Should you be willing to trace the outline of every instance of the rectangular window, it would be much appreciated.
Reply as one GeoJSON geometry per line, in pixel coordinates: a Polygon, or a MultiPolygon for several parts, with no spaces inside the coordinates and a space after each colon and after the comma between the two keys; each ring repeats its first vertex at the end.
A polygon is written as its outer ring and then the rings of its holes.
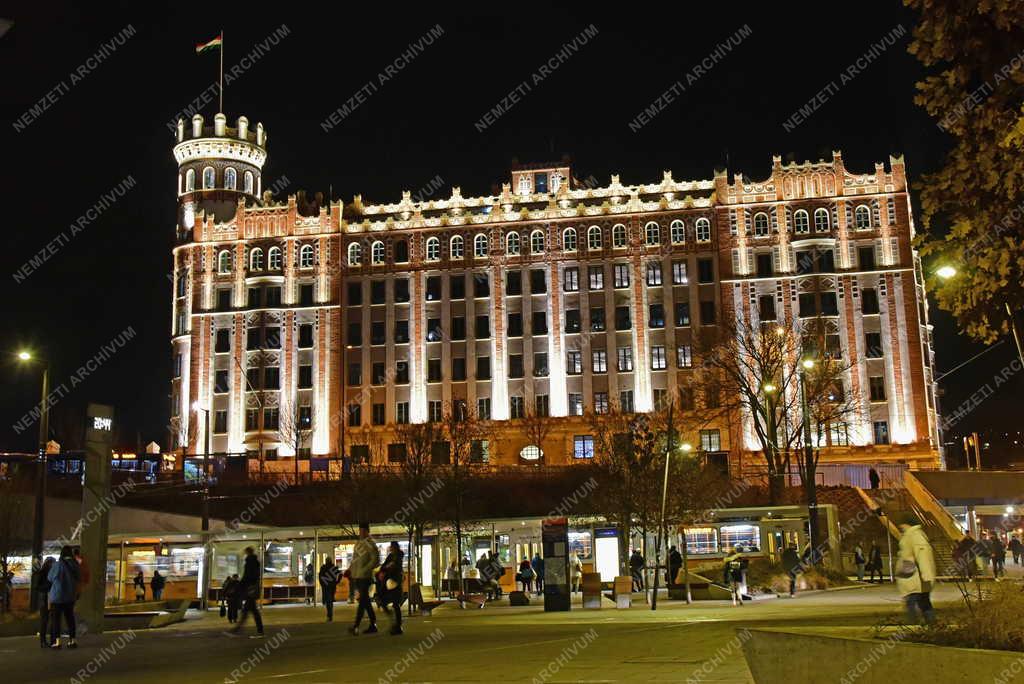
{"type": "Polygon", "coordinates": [[[598,414],[604,414],[608,413],[609,407],[609,400],[607,392],[594,392],[594,411],[598,414]]]}
{"type": "Polygon", "coordinates": [[[409,424],[409,402],[396,402],[396,424],[409,424]]]}
{"type": "Polygon", "coordinates": [[[631,372],[633,369],[632,347],[619,347],[617,350],[617,370],[620,372],[631,372]]]}
{"type": "Polygon", "coordinates": [[[215,374],[214,393],[227,393],[229,390],[228,370],[216,370],[215,374]]]}
{"type": "Polygon", "coordinates": [[[385,404],[381,403],[374,403],[372,406],[372,425],[384,425],[386,421],[386,411],[385,404]]]}
{"type": "Polygon", "coordinates": [[[775,302],[775,295],[762,295],[758,297],[758,305],[759,317],[761,321],[774,321],[777,319],[775,302]]]}
{"type": "Polygon", "coordinates": [[[547,324],[546,311],[540,310],[542,311],[536,311],[532,313],[532,335],[543,335],[547,334],[548,330],[547,324]]]}
{"type": "Polygon", "coordinates": [[[799,296],[799,317],[813,317],[817,315],[817,294],[813,293],[801,293],[799,296]]]}
{"type": "Polygon", "coordinates": [[[574,435],[574,450],[573,455],[575,459],[592,459],[594,456],[594,438],[590,435],[574,435]]]}
{"type": "Polygon", "coordinates": [[[620,306],[615,308],[615,330],[628,330],[632,327],[629,306],[620,306]]]}
{"type": "Polygon", "coordinates": [[[386,342],[386,330],[384,321],[373,321],[371,324],[371,345],[384,345],[386,342]]]}
{"type": "Polygon", "coordinates": [[[523,356],[520,354],[509,354],[509,378],[522,378],[524,375],[524,367],[523,356]]]}
{"type": "Polygon", "coordinates": [[[692,349],[691,345],[679,345],[677,348],[677,368],[692,368],[692,349]]]}
{"type": "Polygon", "coordinates": [[[384,304],[386,301],[385,290],[386,283],[380,279],[376,281],[371,281],[370,285],[371,295],[371,305],[377,305],[384,304]]]}
{"type": "Polygon", "coordinates": [[[568,393],[568,415],[573,416],[582,416],[584,408],[583,405],[583,399],[582,394],[576,393],[568,393]]]}
{"type": "Polygon", "coordinates": [[[395,320],[394,341],[397,344],[409,343],[409,320],[395,320]]]}
{"type": "Polygon", "coordinates": [[[869,383],[870,401],[886,401],[886,394],[884,378],[880,376],[871,376],[869,379],[869,383]]]}
{"type": "Polygon", "coordinates": [[[271,390],[275,390],[279,389],[280,379],[280,369],[277,367],[270,367],[265,368],[263,389],[271,390]]]}
{"type": "Polygon", "coordinates": [[[351,458],[353,463],[370,463],[370,457],[369,445],[363,444],[355,444],[351,446],[350,452],[351,458]]]}
{"type": "Polygon", "coordinates": [[[227,432],[227,410],[217,410],[214,414],[214,427],[213,432],[216,434],[223,434],[227,432]]]}
{"type": "Polygon", "coordinates": [[[590,310],[591,318],[591,331],[596,332],[604,331],[606,328],[605,315],[605,311],[603,307],[595,307],[590,310]]]}
{"type": "Polygon", "coordinates": [[[313,385],[313,369],[312,365],[299,365],[298,388],[301,389],[310,389],[313,385]]]}
{"type": "Polygon", "coordinates": [[[486,273],[476,272],[473,273],[474,291],[475,298],[486,298],[490,296],[489,276],[486,273]]]}
{"type": "Polygon", "coordinates": [[[216,299],[216,308],[222,311],[231,309],[231,289],[218,289],[216,299]]]}
{"type": "Polygon", "coordinates": [[[372,364],[372,372],[371,381],[373,385],[379,386],[385,384],[386,380],[385,364],[382,362],[376,362],[372,364]]]}
{"type": "Polygon", "coordinates": [[[281,349],[281,328],[277,326],[273,326],[265,328],[265,347],[269,349],[281,349]]]}
{"type": "Polygon", "coordinates": [[[701,325],[713,325],[716,321],[716,310],[714,301],[700,301],[701,325]]]}
{"type": "Polygon", "coordinates": [[[466,359],[461,357],[452,357],[452,380],[457,382],[466,381],[466,359]]]}
{"type": "Polygon", "coordinates": [[[567,309],[565,317],[565,333],[579,333],[581,328],[580,311],[577,309],[567,309]]]}
{"type": "Polygon", "coordinates": [[[648,262],[646,269],[646,281],[648,286],[657,286],[662,284],[662,268],[660,263],[654,262],[648,262]]]}
{"type": "Polygon", "coordinates": [[[571,375],[577,375],[582,373],[582,359],[580,351],[567,351],[567,367],[566,372],[571,375]]]}
{"type": "Polygon", "coordinates": [[[524,401],[523,396],[514,396],[510,398],[510,419],[520,419],[525,416],[524,401]]]}
{"type": "Polygon", "coordinates": [[[264,430],[277,430],[279,427],[279,413],[277,408],[264,408],[264,430]]]}
{"type": "Polygon", "coordinates": [[[299,407],[298,423],[300,428],[309,428],[312,424],[312,407],[309,405],[303,405],[299,407]]]}
{"type": "Polygon", "coordinates": [[[404,278],[394,280],[394,301],[397,303],[404,303],[410,300],[409,279],[404,278]]]}
{"type": "Polygon", "coordinates": [[[690,306],[688,302],[677,302],[675,305],[675,325],[678,327],[685,327],[690,325],[690,306]]]}
{"type": "Polygon", "coordinates": [[[876,288],[865,288],[861,290],[861,299],[862,313],[866,315],[877,314],[879,313],[879,302],[876,288]]]}
{"type": "Polygon", "coordinates": [[[510,296],[522,295],[522,276],[521,271],[515,270],[511,270],[506,273],[506,294],[510,296]]]}
{"type": "Polygon", "coordinates": [[[449,298],[453,300],[460,300],[465,299],[465,274],[461,273],[449,276],[449,298]]]}
{"type": "Polygon", "coordinates": [[[314,302],[314,284],[300,284],[299,289],[299,305],[305,307],[313,306],[314,302]]]}
{"type": "Polygon", "coordinates": [[[678,285],[688,285],[687,264],[685,261],[674,261],[672,264],[672,270],[673,284],[678,285]]]}
{"type": "Polygon", "coordinates": [[[454,316],[451,318],[450,331],[450,336],[452,340],[464,340],[466,336],[466,322],[464,317],[458,316],[454,316]]]}
{"type": "Polygon", "coordinates": [[[182,373],[183,357],[182,353],[178,353],[174,355],[173,364],[173,377],[180,377],[182,373]]]}
{"type": "Polygon", "coordinates": [[[522,318],[522,314],[517,312],[515,313],[509,313],[507,320],[507,337],[521,337],[523,333],[522,318]]]}
{"type": "Polygon", "coordinates": [[[876,268],[875,257],[875,251],[873,246],[869,246],[867,247],[858,247],[858,261],[860,270],[873,270],[876,268]]]}
{"type": "Polygon", "coordinates": [[[357,322],[351,322],[348,324],[347,343],[350,346],[360,346],[362,342],[361,324],[357,322]]]}
{"type": "Polygon", "coordinates": [[[865,333],[865,356],[868,358],[883,358],[883,351],[880,333],[874,332],[865,333]]]}
{"type": "Polygon", "coordinates": [[[396,384],[409,384],[409,363],[405,360],[397,360],[395,367],[395,378],[394,380],[396,384]]]}
{"type": "Polygon", "coordinates": [[[427,318],[426,341],[429,342],[437,342],[442,341],[444,333],[440,318],[427,318]]]}
{"type": "Polygon", "coordinates": [[[230,351],[230,329],[222,328],[216,331],[215,344],[215,353],[225,353],[230,351]]]}
{"type": "Polygon", "coordinates": [[[347,301],[349,306],[357,306],[362,304],[362,284],[357,282],[358,283],[349,283],[347,287],[347,301]]]}
{"type": "Polygon", "coordinates": [[[348,384],[352,386],[358,386],[362,384],[361,369],[361,364],[357,363],[350,363],[348,369],[348,384]]]}
{"type": "Polygon", "coordinates": [[[476,357],[476,380],[487,380],[491,378],[490,363],[490,357],[476,357]]]}
{"type": "Polygon", "coordinates": [[[838,311],[837,296],[836,292],[821,292],[821,313],[826,316],[838,316],[838,311]]]}
{"type": "Polygon", "coordinates": [[[771,253],[758,253],[756,259],[757,277],[771,277],[773,274],[773,259],[771,253]]]}
{"type": "Polygon", "coordinates": [[[592,371],[595,373],[607,373],[607,354],[606,350],[594,350],[592,353],[592,371]]]}
{"type": "Polygon", "coordinates": [[[246,371],[246,391],[254,391],[261,387],[261,375],[259,367],[249,367],[246,371]]]}
{"type": "Polygon", "coordinates": [[[665,346],[652,346],[651,351],[652,355],[651,366],[652,370],[665,370],[667,365],[665,346]]]}
{"type": "Polygon", "coordinates": [[[815,262],[814,253],[810,251],[801,251],[796,252],[797,268],[797,274],[803,275],[813,273],[814,271],[815,262]]]}
{"type": "Polygon", "coordinates": [[[712,258],[701,258],[697,260],[698,272],[698,282],[702,284],[714,283],[714,266],[712,258]]]}
{"type": "Polygon", "coordinates": [[[441,280],[440,276],[431,276],[427,278],[426,296],[427,301],[437,301],[441,299],[441,280]]]}
{"type": "Polygon", "coordinates": [[[877,421],[873,423],[873,429],[874,443],[880,445],[886,445],[890,443],[889,430],[887,421],[877,421]]]}
{"type": "Polygon", "coordinates": [[[247,432],[256,431],[258,430],[259,413],[259,409],[253,408],[246,409],[246,423],[245,428],[247,432]]]}
{"type": "Polygon", "coordinates": [[[436,441],[431,444],[430,452],[431,456],[431,463],[437,465],[446,465],[451,463],[451,446],[450,442],[444,441],[436,441]]]}
{"type": "Polygon", "coordinates": [[[602,290],[604,287],[604,266],[591,266],[588,268],[589,282],[589,288],[591,291],[602,290]]]}
{"type": "Polygon", "coordinates": [[[720,430],[716,429],[710,429],[708,430],[701,430],[699,434],[700,440],[700,447],[702,452],[717,452],[721,451],[721,441],[720,430]]]}
{"type": "Polygon", "coordinates": [[[432,383],[441,382],[442,380],[441,363],[441,359],[428,359],[427,366],[427,381],[432,383]]]}
{"type": "Polygon", "coordinates": [[[299,329],[298,344],[299,348],[312,348],[314,345],[314,332],[312,324],[300,324],[299,329]]]}
{"type": "Polygon", "coordinates": [[[664,307],[661,303],[649,304],[649,328],[665,328],[665,316],[664,307]]]}
{"type": "Polygon", "coordinates": [[[428,420],[431,422],[439,422],[444,419],[442,402],[438,400],[432,400],[428,402],[428,420]]]}
{"type": "Polygon", "coordinates": [[[261,289],[257,287],[249,287],[247,295],[247,306],[250,308],[259,308],[261,304],[261,289]]]}
{"type": "Polygon", "coordinates": [[[361,424],[361,405],[357,403],[349,404],[348,419],[348,423],[349,427],[359,427],[361,424]]]}
{"type": "Polygon", "coordinates": [[[393,463],[401,463],[406,461],[406,445],[403,443],[393,443],[388,445],[388,462],[393,463]]]}
{"type": "Polygon", "coordinates": [[[279,307],[281,304],[281,287],[274,286],[276,287],[268,287],[266,291],[267,297],[267,301],[266,303],[268,307],[279,307]]]}
{"type": "Polygon", "coordinates": [[[489,319],[489,315],[477,315],[475,321],[475,338],[478,340],[490,338],[489,319]]]}
{"type": "Polygon", "coordinates": [[[534,354],[534,360],[533,375],[536,377],[545,377],[549,375],[548,356],[546,352],[539,352],[534,354]]]}
{"type": "Polygon", "coordinates": [[[549,414],[549,399],[548,395],[535,395],[535,415],[541,417],[547,417],[549,414]]]}
{"type": "Polygon", "coordinates": [[[490,398],[479,398],[477,401],[477,417],[481,420],[490,420],[491,416],[491,402],[490,398]]]}
{"type": "Polygon", "coordinates": [[[635,411],[634,400],[634,395],[632,390],[620,391],[620,410],[625,413],[632,413],[635,411]]]}
{"type": "Polygon", "coordinates": [[[625,288],[629,287],[629,264],[614,264],[614,288],[625,288]]]}
{"type": "Polygon", "coordinates": [[[578,267],[570,267],[565,269],[563,277],[563,288],[565,292],[574,292],[579,290],[579,271],[578,267]]]}
{"type": "MultiPolygon", "coordinates": [[[[258,328],[249,328],[246,332],[246,350],[256,350],[260,349],[261,343],[261,329],[257,327],[258,328]]],[[[361,334],[357,334],[357,340],[361,339],[361,334]]],[[[358,340],[355,344],[359,344],[358,340]]]]}
{"type": "Polygon", "coordinates": [[[545,272],[542,270],[530,270],[530,288],[531,294],[541,294],[546,293],[547,290],[546,285],[545,272]]]}
{"type": "Polygon", "coordinates": [[[472,440],[470,454],[470,463],[487,463],[489,460],[489,440],[472,440]]]}

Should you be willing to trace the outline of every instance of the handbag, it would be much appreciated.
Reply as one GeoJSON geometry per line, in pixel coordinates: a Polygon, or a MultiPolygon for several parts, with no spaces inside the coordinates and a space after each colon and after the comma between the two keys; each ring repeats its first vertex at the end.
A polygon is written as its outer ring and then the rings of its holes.
{"type": "Polygon", "coordinates": [[[905,559],[900,561],[900,564],[895,573],[896,577],[903,579],[906,579],[912,577],[916,573],[918,568],[915,560],[907,560],[905,559]]]}

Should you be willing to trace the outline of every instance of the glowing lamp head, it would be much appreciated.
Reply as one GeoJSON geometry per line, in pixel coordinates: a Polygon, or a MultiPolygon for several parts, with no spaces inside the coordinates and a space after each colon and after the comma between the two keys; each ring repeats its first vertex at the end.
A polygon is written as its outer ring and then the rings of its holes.
{"type": "Polygon", "coordinates": [[[692,446],[688,443],[684,443],[680,446],[681,450],[685,453],[689,453],[692,449],[692,446]]]}
{"type": "Polygon", "coordinates": [[[769,383],[763,386],[763,391],[768,394],[772,393],[777,389],[775,385],[769,383]]]}
{"type": "Polygon", "coordinates": [[[775,334],[780,337],[784,336],[786,331],[784,330],[786,329],[780,326],[775,327],[775,334]]]}
{"type": "Polygon", "coordinates": [[[945,280],[952,278],[957,275],[957,269],[950,265],[946,265],[941,267],[936,271],[936,275],[945,280]]]}
{"type": "Polygon", "coordinates": [[[815,365],[814,359],[806,359],[802,361],[802,367],[808,370],[812,369],[815,365]]]}
{"type": "Polygon", "coordinates": [[[17,354],[19,360],[24,361],[28,361],[32,359],[31,353],[27,351],[22,351],[17,354]]]}

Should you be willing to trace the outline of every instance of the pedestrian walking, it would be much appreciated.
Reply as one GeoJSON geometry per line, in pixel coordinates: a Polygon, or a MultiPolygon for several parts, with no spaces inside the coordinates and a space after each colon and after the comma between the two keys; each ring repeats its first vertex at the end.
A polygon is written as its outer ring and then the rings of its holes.
{"type": "Polygon", "coordinates": [[[1014,565],[1020,565],[1022,554],[1024,554],[1024,547],[1017,535],[1013,535],[1009,544],[1010,551],[1013,559],[1014,565]]]}
{"type": "Polygon", "coordinates": [[[898,550],[898,564],[896,574],[896,585],[904,599],[908,619],[912,622],[918,622],[918,612],[925,623],[930,624],[935,621],[935,613],[930,600],[930,594],[937,574],[933,551],[929,541],[921,526],[920,522],[913,514],[905,513],[897,517],[897,524],[901,532],[898,550]]]}
{"type": "Polygon", "coordinates": [[[382,610],[387,611],[389,605],[392,609],[394,617],[390,631],[390,635],[399,635],[403,634],[401,605],[403,601],[403,565],[404,555],[397,541],[391,541],[389,548],[389,552],[377,574],[378,582],[378,588],[377,592],[379,604],[382,610]]]}
{"type": "Polygon", "coordinates": [[[644,558],[638,549],[634,549],[630,557],[629,562],[630,569],[633,582],[633,591],[643,591],[645,586],[643,571],[645,563],[644,558]]]}
{"type": "Polygon", "coordinates": [[[1005,565],[1006,547],[1000,538],[998,532],[992,531],[989,541],[989,548],[991,556],[992,566],[994,579],[998,580],[1005,575],[1005,565]]]}
{"type": "Polygon", "coordinates": [[[47,574],[47,578],[50,583],[48,602],[50,609],[51,648],[57,649],[61,647],[61,621],[62,615],[66,622],[68,630],[68,640],[66,644],[68,648],[77,648],[76,635],[75,604],[78,595],[77,590],[80,579],[80,567],[70,546],[64,546],[61,550],[59,559],[53,564],[47,574]]]}
{"type": "Polygon", "coordinates": [[[878,576],[878,582],[882,584],[883,578],[882,570],[883,566],[880,548],[877,541],[872,541],[868,556],[868,561],[866,568],[869,573],[869,582],[874,583],[876,572],[878,576]]]}
{"type": "Polygon", "coordinates": [[[222,616],[228,619],[229,624],[234,624],[237,620],[238,615],[240,584],[237,574],[232,574],[227,577],[222,584],[220,592],[222,605],[222,616]]]}
{"type": "Polygon", "coordinates": [[[314,568],[312,563],[308,563],[303,574],[303,580],[306,587],[308,588],[304,603],[309,604],[313,603],[315,599],[314,572],[314,568]]]}
{"type": "Polygon", "coordinates": [[[571,592],[575,593],[580,591],[580,587],[583,570],[582,562],[577,553],[574,550],[570,555],[569,565],[570,569],[571,588],[571,592]]]}
{"type": "Polygon", "coordinates": [[[452,560],[446,571],[446,578],[448,586],[448,598],[455,598],[455,590],[458,580],[458,567],[456,561],[452,560]]]}
{"type": "Polygon", "coordinates": [[[790,544],[783,552],[781,561],[783,567],[789,578],[789,593],[790,597],[795,596],[797,575],[801,572],[802,567],[802,563],[795,544],[790,544]]]}
{"type": "Polygon", "coordinates": [[[880,483],[880,477],[877,471],[872,467],[871,467],[868,474],[870,485],[871,490],[878,490],[880,483]]]}
{"type": "Polygon", "coordinates": [[[358,596],[358,602],[354,624],[349,630],[353,636],[360,634],[359,628],[364,614],[369,618],[369,625],[365,632],[369,634],[378,632],[376,624],[376,615],[371,604],[369,591],[375,569],[380,563],[379,551],[377,545],[370,535],[369,523],[361,523],[359,527],[359,539],[354,547],[352,561],[349,569],[351,580],[355,585],[358,596]]]}
{"type": "Polygon", "coordinates": [[[741,546],[735,546],[731,554],[724,559],[725,573],[728,578],[732,599],[733,606],[738,606],[742,607],[743,603],[741,592],[741,588],[743,581],[744,572],[748,564],[747,559],[743,557],[741,546]]]}
{"type": "Polygon", "coordinates": [[[858,542],[854,549],[854,560],[857,570],[857,577],[858,581],[863,581],[866,562],[866,558],[861,546],[858,542]]]}
{"type": "Polygon", "coordinates": [[[682,556],[676,546],[670,546],[667,562],[668,562],[668,574],[666,578],[666,585],[671,588],[677,584],[679,574],[683,561],[682,556]]]}
{"type": "Polygon", "coordinates": [[[39,630],[40,646],[47,649],[52,643],[48,637],[48,627],[50,615],[50,607],[48,597],[51,585],[48,575],[55,562],[54,558],[50,556],[43,561],[41,566],[37,566],[36,570],[32,579],[33,591],[37,592],[37,598],[39,609],[40,625],[39,630]]]}
{"type": "Polygon", "coordinates": [[[517,579],[522,586],[522,590],[527,593],[532,592],[534,573],[529,557],[524,557],[519,566],[519,571],[517,574],[517,579]]]}
{"type": "Polygon", "coordinates": [[[544,582],[544,561],[538,550],[535,554],[531,562],[531,566],[534,572],[536,589],[536,594],[539,596],[543,594],[544,582]]]}
{"type": "Polygon", "coordinates": [[[140,568],[133,580],[135,598],[137,602],[141,602],[145,600],[145,583],[143,571],[140,568]]]}
{"type": "Polygon", "coordinates": [[[150,583],[154,600],[158,601],[162,600],[162,596],[166,581],[163,575],[160,574],[158,570],[154,570],[154,573],[150,583]]]}
{"type": "Polygon", "coordinates": [[[241,614],[230,634],[234,635],[238,633],[249,615],[253,616],[257,632],[250,638],[262,638],[264,634],[264,627],[259,607],[259,602],[262,594],[261,585],[261,566],[253,547],[246,547],[243,573],[238,585],[239,592],[243,601],[241,614]]]}
{"type": "Polygon", "coordinates": [[[339,571],[332,557],[327,557],[319,570],[318,577],[322,595],[322,601],[326,610],[326,622],[333,622],[333,610],[336,590],[339,583],[340,575],[339,571]]]}

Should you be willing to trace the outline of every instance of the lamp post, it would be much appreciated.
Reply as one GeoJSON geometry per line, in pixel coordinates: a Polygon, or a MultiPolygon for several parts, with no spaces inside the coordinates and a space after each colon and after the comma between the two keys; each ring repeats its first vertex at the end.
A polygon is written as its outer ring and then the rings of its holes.
{"type": "MultiPolygon", "coordinates": [[[[46,445],[48,436],[49,382],[49,365],[45,360],[37,359],[28,351],[21,351],[16,355],[21,363],[28,363],[37,360],[43,365],[41,392],[37,466],[32,545],[32,563],[40,562],[43,546],[47,468],[46,445]]],[[[35,611],[38,607],[39,597],[37,591],[32,591],[30,597],[30,611],[35,611]]]]}
{"type": "Polygon", "coordinates": [[[202,406],[197,400],[193,405],[193,409],[197,412],[202,411],[204,415],[204,443],[202,497],[202,513],[201,526],[203,541],[203,558],[200,605],[202,610],[207,611],[210,566],[209,557],[211,550],[209,546],[209,497],[208,476],[209,456],[211,449],[210,418],[210,410],[202,406]]]}
{"type": "Polygon", "coordinates": [[[818,528],[815,475],[810,468],[813,462],[813,447],[811,443],[811,425],[805,385],[805,373],[815,367],[814,359],[803,359],[799,372],[799,378],[803,436],[803,449],[805,485],[807,489],[810,539],[811,563],[817,565],[818,555],[817,545],[818,541],[818,528]]]}
{"type": "Polygon", "coordinates": [[[674,401],[669,401],[667,440],[660,517],[656,547],[655,570],[651,603],[651,610],[657,610],[658,582],[660,568],[660,555],[663,539],[666,534],[665,527],[665,516],[667,497],[667,490],[671,455],[673,448],[674,426],[673,417],[674,401]]]}

